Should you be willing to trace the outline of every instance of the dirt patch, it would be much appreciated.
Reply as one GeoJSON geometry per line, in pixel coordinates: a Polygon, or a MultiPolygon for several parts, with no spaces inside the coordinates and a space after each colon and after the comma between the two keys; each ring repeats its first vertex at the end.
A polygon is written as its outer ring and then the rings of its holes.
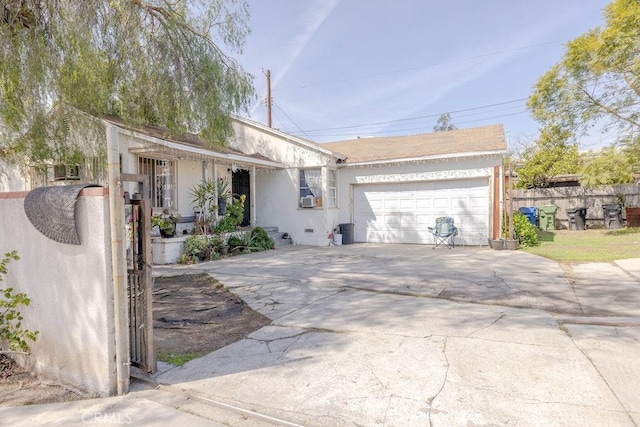
{"type": "Polygon", "coordinates": [[[37,377],[26,371],[13,360],[4,355],[0,355],[0,407],[7,406],[18,406],[79,400],[88,397],[79,393],[57,384],[46,381],[37,377]]]}
{"type": "MultiPolygon", "coordinates": [[[[164,358],[169,358],[175,363],[182,363],[194,357],[198,357],[233,343],[268,324],[270,320],[250,308],[245,302],[228,290],[220,283],[206,274],[198,274],[156,278],[154,282],[153,302],[154,308],[154,330],[156,353],[164,358]]],[[[39,378],[26,371],[10,358],[0,354],[0,407],[72,401],[90,397],[66,387],[39,378]]]]}
{"type": "Polygon", "coordinates": [[[153,302],[154,310],[154,342],[159,360],[170,361],[175,364],[180,364],[189,359],[209,353],[242,339],[251,333],[270,323],[269,319],[252,309],[240,298],[225,288],[223,284],[206,274],[195,274],[166,277],[159,277],[154,280],[153,302]],[[185,359],[182,355],[188,355],[185,359]]]}

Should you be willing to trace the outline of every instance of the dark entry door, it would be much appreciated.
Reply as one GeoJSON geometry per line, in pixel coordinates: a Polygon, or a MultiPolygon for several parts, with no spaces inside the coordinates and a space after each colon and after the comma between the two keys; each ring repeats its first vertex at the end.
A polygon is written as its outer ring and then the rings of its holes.
{"type": "Polygon", "coordinates": [[[248,170],[240,170],[233,172],[232,179],[232,191],[235,196],[239,196],[244,194],[246,197],[244,207],[244,216],[242,221],[241,226],[246,226],[250,225],[251,198],[250,189],[250,174],[248,170]]]}

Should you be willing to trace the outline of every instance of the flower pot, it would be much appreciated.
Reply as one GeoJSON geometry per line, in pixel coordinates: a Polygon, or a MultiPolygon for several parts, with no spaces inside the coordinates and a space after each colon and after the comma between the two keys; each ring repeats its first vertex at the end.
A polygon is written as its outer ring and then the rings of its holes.
{"type": "Polygon", "coordinates": [[[222,216],[223,215],[225,214],[226,210],[227,200],[224,198],[218,198],[218,215],[222,216]]]}
{"type": "Polygon", "coordinates": [[[220,254],[222,255],[226,255],[228,254],[229,246],[224,245],[226,246],[220,246],[220,254]]]}
{"type": "Polygon", "coordinates": [[[160,233],[161,237],[168,238],[175,237],[176,232],[175,227],[171,230],[160,228],[160,233]]]}
{"type": "Polygon", "coordinates": [[[517,250],[519,245],[519,244],[518,240],[510,239],[504,239],[504,243],[507,250],[517,250]]]}
{"type": "Polygon", "coordinates": [[[504,249],[504,240],[502,239],[488,239],[488,242],[491,249],[500,250],[504,249]]]}

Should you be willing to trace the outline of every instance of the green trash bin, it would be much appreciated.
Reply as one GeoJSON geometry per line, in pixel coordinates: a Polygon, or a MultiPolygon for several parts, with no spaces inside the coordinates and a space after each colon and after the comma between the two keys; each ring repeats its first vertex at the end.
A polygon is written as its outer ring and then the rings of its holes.
{"type": "Polygon", "coordinates": [[[541,230],[546,231],[551,231],[555,230],[555,225],[556,213],[558,208],[554,205],[546,205],[548,206],[543,206],[539,208],[539,225],[541,230]]]}

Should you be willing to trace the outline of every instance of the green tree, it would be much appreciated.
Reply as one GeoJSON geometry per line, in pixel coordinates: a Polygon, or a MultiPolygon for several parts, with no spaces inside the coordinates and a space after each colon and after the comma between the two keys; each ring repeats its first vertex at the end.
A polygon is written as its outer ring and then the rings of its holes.
{"type": "Polygon", "coordinates": [[[438,118],[436,126],[433,127],[434,132],[439,132],[455,130],[458,128],[453,124],[451,122],[451,117],[449,113],[444,113],[438,118]]]}
{"type": "Polygon", "coordinates": [[[38,159],[62,155],[75,119],[85,113],[94,116],[113,115],[131,125],[152,124],[177,133],[196,132],[211,145],[222,144],[232,129],[228,114],[246,109],[254,95],[251,77],[228,55],[241,52],[247,32],[248,7],[244,0],[5,0],[0,7],[0,111],[0,158],[9,158],[13,153],[38,159]],[[75,107],[54,109],[54,104],[75,107]]]}
{"type": "Polygon", "coordinates": [[[554,127],[542,129],[539,136],[531,147],[526,148],[522,154],[522,165],[516,168],[518,179],[516,183],[516,188],[542,188],[548,186],[549,178],[557,175],[578,173],[580,169],[580,157],[577,145],[570,141],[570,132],[554,127]]]}
{"type": "Polygon", "coordinates": [[[635,181],[632,174],[633,168],[629,156],[623,151],[616,147],[605,147],[600,154],[587,161],[582,171],[582,176],[580,180],[581,185],[585,187],[593,187],[599,185],[611,185],[629,183],[635,181]]]}
{"type": "Polygon", "coordinates": [[[605,26],[594,29],[568,43],[563,60],[553,67],[537,81],[534,93],[530,96],[527,105],[535,118],[546,126],[554,126],[578,136],[586,132],[596,124],[604,124],[605,128],[613,128],[629,131],[635,134],[640,130],[640,111],[637,107],[640,103],[640,46],[638,35],[640,31],[640,2],[636,0],[615,0],[604,9],[605,26]]]}

